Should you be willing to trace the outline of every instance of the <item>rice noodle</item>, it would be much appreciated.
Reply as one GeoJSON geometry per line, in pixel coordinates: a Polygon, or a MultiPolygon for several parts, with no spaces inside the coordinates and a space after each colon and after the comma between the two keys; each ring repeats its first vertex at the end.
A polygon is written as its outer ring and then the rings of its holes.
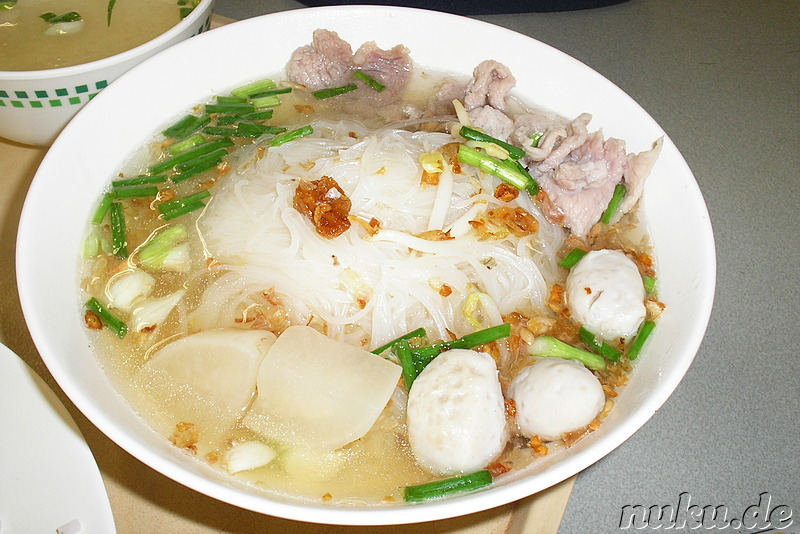
{"type": "Polygon", "coordinates": [[[507,204],[492,197],[493,180],[472,167],[457,175],[446,169],[437,187],[422,184],[419,156],[456,140],[448,134],[388,128],[372,131],[353,121],[316,121],[313,135],[268,150],[262,159],[255,158],[257,147],[242,149],[234,164],[239,168],[222,179],[214,197],[197,223],[208,255],[216,260],[218,269],[228,271],[209,286],[191,320],[195,327],[223,324],[262,291],[272,291],[285,306],[293,323],[323,322],[330,337],[356,343],[366,340],[373,347],[423,325],[433,338],[447,339],[451,332],[460,336],[474,330],[462,313],[466,296],[480,290],[497,306],[493,319],[514,311],[535,309],[543,306],[548,279],[554,277],[556,265],[546,256],[562,245],[564,231],[547,223],[533,203],[522,197],[507,204]],[[381,225],[375,236],[356,225],[340,236],[329,240],[318,235],[306,217],[292,207],[298,180],[316,180],[324,176],[334,178],[352,201],[351,214],[367,221],[376,218],[381,225]],[[481,241],[468,223],[491,205],[520,205],[540,220],[538,235],[481,241]],[[417,237],[430,229],[453,229],[451,239],[432,241],[417,237]],[[453,293],[439,291],[445,283],[453,293]]]}

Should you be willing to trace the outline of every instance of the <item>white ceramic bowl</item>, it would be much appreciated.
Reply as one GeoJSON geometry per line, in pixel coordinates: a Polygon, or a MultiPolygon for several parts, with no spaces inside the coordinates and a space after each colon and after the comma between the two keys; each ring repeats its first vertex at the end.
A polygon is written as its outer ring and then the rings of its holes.
{"type": "Polygon", "coordinates": [[[187,17],[161,35],[137,47],[115,55],[92,62],[61,68],[30,71],[0,71],[0,137],[24,144],[37,145],[49,145],[72,117],[102,89],[132,67],[162,50],[209,29],[214,0],[203,0],[187,17]]]}
{"type": "Polygon", "coordinates": [[[602,458],[640,428],[673,392],[695,356],[709,319],[715,284],[715,251],[709,215],[694,177],[677,149],[654,120],[621,90],[593,70],[553,48],[522,35],[483,22],[441,13],[389,7],[330,7],[282,12],[227,25],[177,45],[136,67],[99,95],[68,125],[47,154],[31,186],[19,228],[17,266],[21,302],[31,334],[50,371],[71,400],[100,430],[144,463],[193,489],[238,506],[279,517],[322,523],[368,525],[420,522],[467,514],[512,502],[562,481],[602,458]],[[518,79],[516,94],[571,118],[587,110],[595,116],[590,126],[627,141],[629,151],[647,150],[656,139],[665,136],[662,154],[646,186],[642,209],[656,249],[661,298],[668,305],[613,413],[600,428],[567,451],[549,457],[486,491],[438,502],[367,508],[300,504],[296,501],[273,498],[231,484],[179,451],[145,425],[112,387],[90,350],[82,322],[78,292],[78,257],[91,208],[123,160],[156,132],[198,102],[252,80],[280,73],[294,48],[309,43],[314,29],[329,28],[356,46],[372,39],[385,48],[404,43],[419,66],[469,75],[479,60],[493,58],[507,64],[518,79]],[[440,34],[445,27],[449,36],[431,46],[430,35],[440,34]]]}

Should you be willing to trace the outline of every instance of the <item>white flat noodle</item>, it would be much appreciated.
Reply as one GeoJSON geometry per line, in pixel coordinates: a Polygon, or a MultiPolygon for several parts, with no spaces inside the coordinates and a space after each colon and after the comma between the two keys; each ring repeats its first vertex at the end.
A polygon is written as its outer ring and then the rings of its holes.
{"type": "Polygon", "coordinates": [[[258,395],[245,422],[253,429],[284,443],[326,450],[336,449],[364,435],[372,426],[390,399],[399,379],[401,371],[398,365],[355,346],[335,341],[306,326],[291,326],[281,335],[270,350],[262,365],[258,375],[258,395]],[[284,429],[276,434],[274,428],[284,429]]]}

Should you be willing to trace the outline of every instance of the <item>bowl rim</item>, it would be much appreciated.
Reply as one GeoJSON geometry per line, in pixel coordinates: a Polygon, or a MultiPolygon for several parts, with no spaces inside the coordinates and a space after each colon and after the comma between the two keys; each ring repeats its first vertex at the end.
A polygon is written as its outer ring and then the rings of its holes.
{"type": "MultiPolygon", "coordinates": [[[[440,501],[411,505],[358,508],[290,502],[212,481],[204,476],[160,455],[134,436],[130,429],[122,428],[106,412],[77,390],[77,384],[65,384],[64,390],[75,404],[95,425],[132,455],[166,476],[194,490],[239,507],[292,520],[343,525],[382,525],[415,523],[442,519],[474,513],[510,503],[533,493],[518,487],[529,485],[524,478],[481,492],[440,501]]],[[[695,357],[705,334],[712,308],[716,281],[716,254],[708,211],[697,183],[688,165],[665,133],[664,144],[675,150],[680,159],[681,172],[686,172],[692,179],[688,187],[698,210],[709,223],[700,232],[704,245],[700,276],[706,283],[698,296],[702,303],[701,312],[686,335],[687,345],[693,348],[691,355],[680,359],[680,365],[668,374],[669,379],[657,381],[644,402],[639,404],[626,421],[607,431],[599,429],[600,437],[592,443],[593,454],[576,454],[559,461],[537,476],[537,492],[562,481],[603,458],[642,427],[670,396],[684,376],[695,357]]],[[[619,87],[596,71],[571,56],[529,36],[498,25],[462,16],[412,8],[384,6],[328,6],[273,13],[241,21],[216,30],[218,36],[235,30],[238,25],[259,24],[258,20],[268,17],[280,21],[282,17],[295,17],[307,12],[344,11],[354,16],[364,10],[388,14],[394,12],[438,17],[467,19],[472,26],[491,27],[523,37],[555,51],[601,78],[627,99],[651,121],[658,126],[645,110],[619,87]]],[[[44,318],[34,311],[35,304],[32,294],[33,275],[22,270],[31,251],[18,246],[17,260],[20,297],[29,326],[40,333],[45,327],[44,318]]],[[[34,224],[27,199],[19,229],[18,243],[22,243],[28,226],[34,224]]],[[[34,339],[43,354],[57,354],[60,348],[47,339],[34,339]]],[[[59,376],[64,372],[61,361],[43,356],[48,367],[54,365],[59,376]]],[[[116,93],[112,86],[108,96],[101,94],[85,108],[91,109],[116,93]]],[[[44,187],[37,174],[30,191],[44,187]]],[[[83,120],[79,118],[64,131],[69,131],[83,120]]],[[[189,46],[186,41],[170,49],[189,46]]],[[[146,62],[131,71],[143,68],[146,62]]],[[[46,156],[43,166],[49,164],[46,156]]]]}
{"type": "Polygon", "coordinates": [[[149,40],[137,46],[107,57],[84,63],[56,68],[34,70],[14,71],[0,70],[0,80],[7,81],[35,81],[83,74],[119,64],[156,49],[168,42],[188,26],[192,26],[213,9],[214,0],[201,0],[191,13],[164,32],[149,40]]]}

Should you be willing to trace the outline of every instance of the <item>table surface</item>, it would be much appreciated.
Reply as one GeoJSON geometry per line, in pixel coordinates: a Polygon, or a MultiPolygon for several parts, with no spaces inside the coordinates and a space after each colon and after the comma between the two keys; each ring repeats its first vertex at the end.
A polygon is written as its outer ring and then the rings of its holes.
{"type": "MultiPolygon", "coordinates": [[[[480,15],[475,17],[529,35],[572,55],[610,79],[640,103],[668,133],[691,166],[707,203],[715,231],[718,266],[718,287],[708,332],[693,364],[674,394],[644,427],[616,450],[580,474],[575,485],[563,485],[559,499],[573,491],[559,528],[560,508],[554,520],[520,527],[518,532],[601,533],[618,531],[624,506],[726,506],[729,518],[741,518],[747,507],[760,504],[767,512],[783,504],[794,516],[781,526],[785,532],[800,533],[800,423],[800,364],[794,333],[799,320],[797,259],[800,219],[797,214],[800,153],[793,142],[800,119],[800,3],[796,0],[631,0],[613,6],[570,12],[480,15]]],[[[270,518],[220,503],[184,488],[149,469],[116,446],[68,405],[96,456],[107,487],[120,534],[136,532],[204,533],[303,532],[464,533],[506,532],[515,513],[529,509],[512,505],[467,517],[417,527],[347,528],[304,524],[270,518]]],[[[2,142],[0,146],[0,174],[13,173],[24,178],[13,182],[0,180],[0,286],[5,294],[15,294],[14,251],[17,223],[29,181],[45,151],[2,142]]],[[[17,298],[0,299],[0,340],[23,357],[57,389],[37,355],[22,320],[17,298]]],[[[305,6],[295,0],[217,0],[216,13],[236,20],[305,6]]],[[[742,532],[764,531],[770,524],[742,532]]]]}

